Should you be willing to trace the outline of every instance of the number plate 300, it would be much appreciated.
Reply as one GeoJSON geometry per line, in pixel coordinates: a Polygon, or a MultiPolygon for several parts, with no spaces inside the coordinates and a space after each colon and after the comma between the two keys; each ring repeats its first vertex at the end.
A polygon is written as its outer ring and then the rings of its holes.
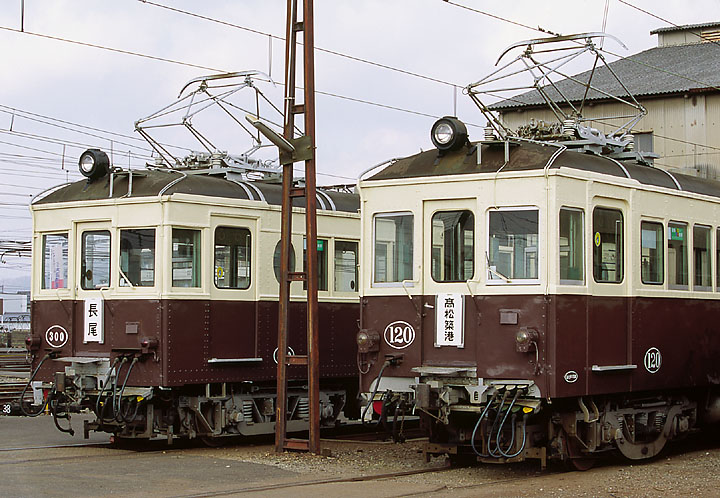
{"type": "Polygon", "coordinates": [[[411,345],[414,341],[416,334],[414,328],[409,323],[402,321],[396,321],[389,324],[384,331],[384,339],[388,346],[397,349],[404,349],[411,345]]]}

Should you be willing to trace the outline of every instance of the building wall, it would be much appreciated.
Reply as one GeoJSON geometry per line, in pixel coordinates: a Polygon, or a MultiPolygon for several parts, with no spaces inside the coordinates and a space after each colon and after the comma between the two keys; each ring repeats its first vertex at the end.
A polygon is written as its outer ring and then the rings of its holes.
{"type": "MultiPolygon", "coordinates": [[[[649,113],[633,127],[633,132],[652,132],[654,152],[662,156],[655,161],[656,166],[691,175],[715,179],[720,179],[720,93],[707,93],[649,99],[640,101],[646,108],[649,113]]],[[[582,114],[587,118],[598,120],[590,121],[589,125],[606,133],[611,133],[630,118],[611,118],[615,116],[626,116],[634,110],[623,104],[617,103],[602,103],[584,107],[582,114]]],[[[556,121],[554,114],[546,108],[504,112],[501,116],[502,121],[513,130],[529,122],[531,118],[552,123],[556,121]]]]}

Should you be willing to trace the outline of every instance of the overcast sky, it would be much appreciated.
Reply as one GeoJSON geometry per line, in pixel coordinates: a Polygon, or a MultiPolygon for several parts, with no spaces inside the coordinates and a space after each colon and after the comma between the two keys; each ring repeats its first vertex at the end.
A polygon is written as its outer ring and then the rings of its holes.
{"type": "MultiPolygon", "coordinates": [[[[279,82],[283,80],[284,42],[267,36],[284,37],[285,0],[142,1],[138,0],[25,0],[23,30],[21,0],[0,0],[0,240],[30,240],[31,224],[27,203],[34,194],[66,180],[78,179],[77,158],[89,146],[112,150],[114,163],[127,167],[127,154],[148,155],[147,145],[135,139],[134,122],[171,103],[187,80],[219,71],[260,70],[279,82]],[[168,62],[66,42],[59,38],[175,61],[168,62]],[[235,25],[229,26],[163,8],[159,4],[235,25]]],[[[353,182],[361,171],[383,160],[408,155],[430,147],[429,130],[436,117],[455,113],[468,124],[484,125],[482,116],[460,89],[490,73],[500,51],[516,41],[543,36],[538,32],[491,16],[564,34],[602,30],[606,0],[488,2],[479,0],[315,0],[315,46],[424,76],[442,83],[319,51],[316,55],[317,123],[317,163],[320,184],[353,182]],[[461,8],[453,2],[483,11],[486,15],[461,8]]],[[[616,0],[609,0],[605,30],[625,42],[628,52],[611,41],[604,46],[615,53],[630,55],[655,46],[658,40],[648,32],[667,24],[616,0]]],[[[690,0],[686,2],[627,0],[632,4],[678,25],[720,20],[719,0],[690,0]]],[[[197,124],[221,150],[242,154],[250,145],[242,130],[209,116],[197,124]]],[[[6,256],[0,263],[0,283],[18,284],[16,278],[29,273],[29,261],[6,256]]],[[[282,106],[282,87],[260,81],[256,84],[277,106],[282,106]]],[[[177,135],[171,143],[201,150],[189,135],[177,135]]],[[[469,126],[471,139],[482,136],[482,129],[469,126]]],[[[130,158],[131,167],[142,167],[143,158],[130,158]]]]}

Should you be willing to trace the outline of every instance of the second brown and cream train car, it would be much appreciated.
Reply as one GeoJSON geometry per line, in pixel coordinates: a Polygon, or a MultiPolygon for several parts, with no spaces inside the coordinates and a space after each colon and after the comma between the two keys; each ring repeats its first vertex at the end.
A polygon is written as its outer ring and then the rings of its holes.
{"type": "MultiPolygon", "coordinates": [[[[461,136],[456,147],[423,152],[391,163],[359,181],[362,207],[362,329],[358,334],[361,389],[379,407],[390,395],[411,397],[430,432],[429,453],[447,453],[456,458],[468,456],[489,462],[562,459],[582,468],[603,453],[616,450],[632,460],[655,456],[669,440],[679,438],[698,426],[720,420],[720,234],[720,183],[666,172],[661,169],[570,150],[561,144],[517,140],[471,143],[461,136]]],[[[451,118],[439,121],[433,132],[445,122],[442,139],[465,128],[451,118]]]]}
{"type": "MultiPolygon", "coordinates": [[[[49,406],[58,419],[78,409],[91,409],[98,417],[85,428],[110,432],[122,437],[206,437],[274,431],[281,185],[276,181],[244,181],[216,171],[197,172],[164,168],[127,171],[112,170],[103,176],[62,186],[33,202],[32,335],[27,339],[37,370],[35,379],[52,384],[49,406]]],[[[355,344],[358,312],[357,266],[359,237],[358,196],[352,193],[318,189],[317,202],[322,423],[332,424],[356,405],[357,382],[355,344]]],[[[293,354],[306,354],[304,286],[300,281],[291,287],[289,348],[293,354]]],[[[290,431],[306,427],[309,409],[302,366],[289,368],[290,431]]],[[[304,236],[295,232],[293,239],[295,267],[303,267],[304,236]]],[[[295,227],[303,227],[304,210],[297,200],[295,227]]],[[[101,152],[88,150],[90,163],[103,160],[101,152]]]]}

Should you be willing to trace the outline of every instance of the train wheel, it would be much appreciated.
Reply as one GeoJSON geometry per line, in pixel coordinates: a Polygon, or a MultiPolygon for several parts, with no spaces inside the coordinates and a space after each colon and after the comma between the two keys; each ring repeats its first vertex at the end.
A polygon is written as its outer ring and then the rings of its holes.
{"type": "Polygon", "coordinates": [[[226,437],[201,436],[200,435],[200,439],[205,446],[212,448],[217,448],[221,447],[226,444],[226,437]]]}
{"type": "Polygon", "coordinates": [[[562,434],[562,439],[565,444],[565,448],[567,456],[565,463],[568,470],[581,471],[586,471],[592,468],[597,461],[597,457],[579,456],[583,454],[580,449],[579,444],[575,439],[570,437],[563,431],[562,434]]]}
{"type": "Polygon", "coordinates": [[[597,458],[571,458],[566,461],[569,470],[586,471],[590,469],[594,466],[597,461],[597,458]]]}

